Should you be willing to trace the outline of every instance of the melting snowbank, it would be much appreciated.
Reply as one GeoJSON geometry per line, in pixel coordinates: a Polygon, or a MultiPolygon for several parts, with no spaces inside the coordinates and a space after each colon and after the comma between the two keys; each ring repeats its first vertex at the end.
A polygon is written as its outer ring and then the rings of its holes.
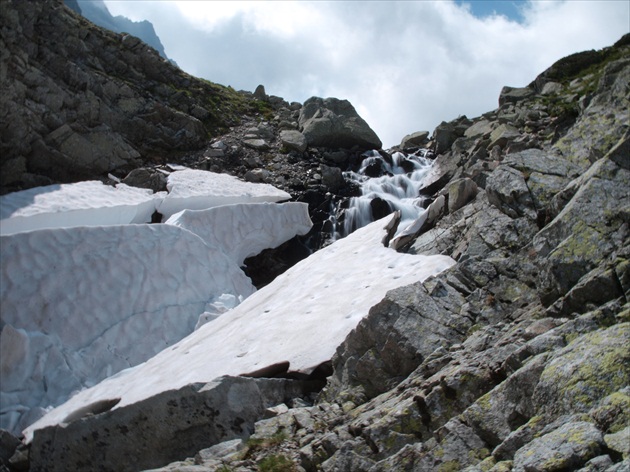
{"type": "Polygon", "coordinates": [[[280,204],[266,203],[253,204],[235,204],[220,206],[204,210],[185,210],[174,215],[165,222],[188,230],[198,235],[210,246],[220,246],[240,267],[247,257],[256,255],[268,248],[273,248],[297,235],[306,235],[313,225],[308,214],[308,203],[284,203],[280,204]]]}
{"type": "Polygon", "coordinates": [[[202,327],[175,345],[164,350],[143,364],[107,379],[92,388],[82,391],[29,427],[24,432],[28,441],[32,440],[33,430],[60,423],[73,412],[92,403],[106,399],[121,398],[118,407],[139,401],[166,390],[176,389],[193,382],[208,382],[222,375],[237,375],[257,371],[275,364],[288,362],[290,371],[308,373],[324,362],[330,360],[338,345],[388,290],[425,279],[455,264],[448,256],[421,256],[398,253],[383,246],[384,228],[394,216],[390,215],[359,230],[297,264],[235,308],[202,327]]]}
{"type": "Polygon", "coordinates": [[[277,202],[291,199],[291,195],[268,184],[245,182],[227,174],[219,174],[203,171],[187,169],[169,174],[167,186],[169,193],[159,204],[157,209],[166,219],[178,212],[185,209],[197,210],[224,205],[238,203],[277,202]]]}
{"type": "Polygon", "coordinates": [[[297,234],[306,234],[312,226],[306,203],[239,203],[256,201],[271,202],[291,197],[286,193],[271,186],[241,182],[234,177],[202,171],[185,170],[172,173],[169,179],[174,196],[167,206],[171,210],[199,206],[206,208],[226,202],[233,204],[200,211],[183,211],[164,225],[122,224],[149,221],[157,203],[170,197],[123,185],[110,187],[95,181],[51,186],[5,195],[0,202],[3,233],[14,233],[1,236],[2,256],[0,287],[1,310],[0,315],[0,427],[16,432],[41,416],[43,407],[61,404],[73,391],[90,386],[119,371],[142,362],[192,332],[196,325],[233,307],[256,290],[240,268],[244,258],[283,243],[297,234]]]}
{"type": "Polygon", "coordinates": [[[119,226],[83,227],[39,230],[1,237],[3,256],[0,289],[3,328],[1,333],[2,411],[2,428],[13,430],[24,410],[58,404],[66,400],[73,390],[92,385],[112,374],[143,361],[192,332],[200,314],[208,309],[211,302],[225,293],[242,300],[256,290],[236,263],[217,247],[210,247],[193,233],[171,225],[123,225],[119,226]]]}
{"type": "Polygon", "coordinates": [[[159,211],[165,219],[180,211],[187,209],[198,210],[229,204],[244,203],[277,202],[291,199],[289,194],[268,184],[249,183],[227,174],[220,174],[199,170],[186,169],[170,173],[167,184],[169,193],[161,192],[153,194],[151,190],[132,187],[120,183],[113,188],[98,181],[90,181],[39,187],[0,196],[0,234],[4,235],[37,229],[84,226],[148,223],[154,211],[159,211]]]}
{"type": "Polygon", "coordinates": [[[70,184],[62,184],[39,187],[0,196],[0,234],[4,235],[37,229],[82,226],[109,225],[150,222],[157,203],[165,196],[164,192],[154,194],[150,189],[142,189],[121,184],[114,187],[106,185],[99,181],[86,181],[70,184]]]}

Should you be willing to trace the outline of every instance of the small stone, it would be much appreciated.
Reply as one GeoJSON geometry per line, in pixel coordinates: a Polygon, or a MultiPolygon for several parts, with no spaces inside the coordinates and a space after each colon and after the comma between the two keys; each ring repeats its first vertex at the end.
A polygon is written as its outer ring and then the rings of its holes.
{"type": "Polygon", "coordinates": [[[630,425],[624,429],[618,432],[613,434],[609,434],[604,436],[604,440],[607,446],[611,449],[617,452],[622,454],[623,458],[626,459],[630,458],[630,425]]]}
{"type": "Polygon", "coordinates": [[[261,139],[244,139],[243,142],[244,145],[253,149],[262,151],[270,149],[269,145],[265,140],[261,139]]]}

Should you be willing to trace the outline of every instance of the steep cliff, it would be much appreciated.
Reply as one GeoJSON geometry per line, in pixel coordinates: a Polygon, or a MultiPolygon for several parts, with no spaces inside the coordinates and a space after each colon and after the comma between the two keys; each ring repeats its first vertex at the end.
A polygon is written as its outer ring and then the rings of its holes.
{"type": "Polygon", "coordinates": [[[117,33],[128,33],[141,39],[147,44],[155,49],[163,58],[168,59],[164,51],[164,47],[156,33],[152,23],[146,20],[137,22],[123,16],[112,16],[103,0],[99,1],[92,0],[88,1],[82,0],[64,0],[65,5],[101,27],[106,28],[117,33]]]}

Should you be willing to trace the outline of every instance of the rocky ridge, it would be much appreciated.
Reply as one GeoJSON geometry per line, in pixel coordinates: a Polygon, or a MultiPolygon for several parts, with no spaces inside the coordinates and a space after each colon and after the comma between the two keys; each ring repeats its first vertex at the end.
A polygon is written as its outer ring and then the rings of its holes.
{"type": "Polygon", "coordinates": [[[140,38],[147,44],[155,49],[163,58],[168,59],[165,53],[164,48],[154,29],[153,24],[147,20],[135,22],[123,16],[113,16],[110,12],[103,0],[100,1],[64,0],[64,4],[76,12],[80,14],[94,23],[102,27],[118,33],[126,32],[140,38]]]}
{"type": "MultiPolygon", "coordinates": [[[[446,254],[459,263],[435,278],[391,291],[336,351],[324,389],[316,396],[300,385],[281,381],[222,379],[217,389],[215,406],[212,387],[193,386],[211,397],[183,394],[227,415],[221,434],[195,455],[185,443],[175,450],[191,458],[156,470],[366,470],[454,470],[483,471],[627,470],[630,465],[630,402],[629,379],[630,296],[628,91],[630,80],[630,56],[627,35],[613,47],[575,55],[558,62],[525,88],[503,88],[497,109],[473,119],[462,117],[437,127],[430,139],[425,131],[402,141],[401,149],[429,148],[437,159],[423,191],[430,199],[428,215],[414,233],[394,243],[399,250],[417,254],[446,254]],[[225,395],[235,386],[229,405],[251,404],[252,392],[265,390],[251,415],[227,413],[225,395]]],[[[102,32],[51,0],[28,10],[15,1],[3,5],[3,64],[3,104],[2,158],[3,192],[40,184],[95,176],[161,188],[153,166],[167,162],[232,173],[251,181],[270,182],[307,202],[319,225],[310,237],[325,241],[331,206],[357,191],[341,177],[341,170],[358,165],[368,130],[349,134],[362,137],[360,142],[337,141],[330,149],[308,139],[304,107],[258,91],[253,94],[239,93],[186,76],[141,43],[130,37],[102,32]],[[34,40],[18,47],[18,38],[53,34],[55,20],[75,31],[67,42],[68,68],[51,69],[55,56],[34,40]],[[110,65],[122,53],[128,66],[117,71],[89,62],[86,74],[81,50],[93,40],[112,54],[110,65]],[[103,156],[119,155],[119,160],[103,165],[90,162],[78,165],[70,153],[84,142],[103,156]],[[113,103],[93,91],[110,83],[129,86],[130,96],[117,95],[113,103]],[[195,105],[213,96],[223,112],[194,118],[195,105]],[[124,111],[121,104],[134,102],[154,112],[124,111]],[[172,83],[184,93],[161,93],[172,83]],[[81,80],[69,83],[72,70],[81,80]],[[157,140],[142,144],[147,135],[157,140]],[[181,129],[193,130],[175,137],[181,129]]],[[[28,468],[28,450],[2,434],[2,468],[28,468]]],[[[45,452],[46,436],[36,439],[29,454],[33,471],[45,452]]],[[[91,410],[72,424],[79,428],[116,411],[91,410]]],[[[303,243],[294,243],[267,257],[280,266],[278,252],[306,255],[303,243]]],[[[340,114],[322,105],[319,117],[332,116],[330,130],[340,114]]],[[[166,415],[177,415],[179,400],[175,398],[166,415]]],[[[143,468],[128,460],[127,471],[143,468]]]]}

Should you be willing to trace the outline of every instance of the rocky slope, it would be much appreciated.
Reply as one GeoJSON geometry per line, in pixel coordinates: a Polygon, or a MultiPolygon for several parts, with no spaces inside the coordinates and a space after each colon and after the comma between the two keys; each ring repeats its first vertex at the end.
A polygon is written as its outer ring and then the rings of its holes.
{"type": "Polygon", "coordinates": [[[333,372],[313,405],[285,405],[267,411],[270,418],[255,423],[255,433],[248,439],[225,442],[200,451],[196,456],[158,470],[193,470],[456,471],[621,471],[630,468],[630,305],[629,221],[630,197],[630,145],[628,133],[628,94],[630,79],[630,49],[627,36],[610,49],[572,56],[557,63],[526,88],[502,90],[499,108],[474,119],[461,118],[436,128],[431,144],[439,156],[426,188],[433,194],[432,213],[420,233],[400,244],[410,253],[451,255],[459,264],[429,281],[391,291],[338,349],[332,361],[333,372]]]}
{"type": "MultiPolygon", "coordinates": [[[[198,444],[200,418],[218,430],[195,456],[186,444],[144,454],[182,459],[159,470],[456,471],[618,471],[630,469],[630,237],[630,142],[629,134],[630,39],[627,35],[611,48],[577,54],[559,61],[524,88],[503,88],[497,109],[472,119],[464,117],[439,125],[428,141],[428,132],[407,137],[400,146],[408,151],[427,146],[437,158],[422,192],[430,197],[429,211],[413,233],[392,243],[398,250],[416,254],[446,254],[459,263],[439,276],[389,292],[339,347],[329,369],[307,386],[290,380],[226,378],[212,386],[192,386],[168,399],[168,413],[195,421],[186,437],[198,444]]],[[[135,39],[99,30],[56,1],[29,3],[6,1],[2,8],[2,192],[46,183],[86,178],[123,179],[141,186],[163,187],[154,166],[170,163],[221,171],[279,186],[308,204],[317,226],[308,245],[318,248],[326,238],[331,207],[357,191],[342,178],[342,169],[357,167],[362,151],[381,144],[346,101],[313,99],[302,105],[267,96],[262,88],[247,95],[187,76],[135,39]]],[[[2,459],[10,469],[29,468],[28,450],[2,434],[2,459]]],[[[304,245],[293,242],[254,264],[281,266],[305,255],[304,245]]],[[[34,441],[30,454],[32,470],[42,470],[56,431],[50,430],[34,441]]],[[[78,438],[104,417],[99,406],[72,423],[78,438]]],[[[84,446],[78,453],[90,457],[98,448],[98,438],[93,438],[94,452],[84,446]]],[[[150,403],[134,413],[135,421],[152,409],[150,403]]],[[[122,456],[115,469],[125,470],[122,456]]]]}

